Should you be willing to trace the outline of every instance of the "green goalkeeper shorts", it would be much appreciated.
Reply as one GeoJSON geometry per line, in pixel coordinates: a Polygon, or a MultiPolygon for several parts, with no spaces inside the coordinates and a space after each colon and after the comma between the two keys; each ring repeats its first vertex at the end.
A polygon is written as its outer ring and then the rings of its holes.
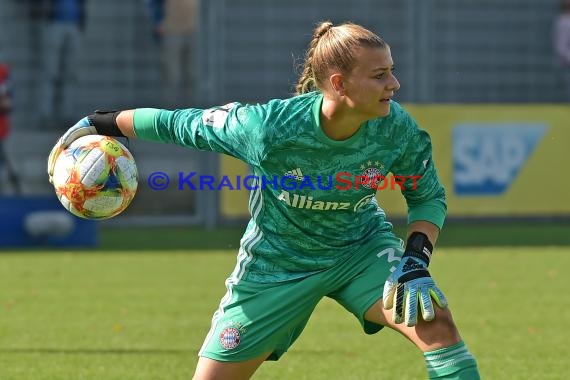
{"type": "Polygon", "coordinates": [[[216,360],[236,362],[248,360],[270,352],[269,360],[278,360],[301,334],[318,302],[324,297],[329,297],[335,300],[356,317],[367,334],[374,334],[384,327],[364,320],[364,316],[367,310],[382,297],[384,283],[389,274],[395,269],[403,253],[403,241],[393,236],[384,236],[368,245],[349,259],[336,266],[301,279],[275,283],[256,283],[230,278],[226,281],[228,291],[221,301],[219,309],[214,313],[211,328],[198,355],[216,360]]]}

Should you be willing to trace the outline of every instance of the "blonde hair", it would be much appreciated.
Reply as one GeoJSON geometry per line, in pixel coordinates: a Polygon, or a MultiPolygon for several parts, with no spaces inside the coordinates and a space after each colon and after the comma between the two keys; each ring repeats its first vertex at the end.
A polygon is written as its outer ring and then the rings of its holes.
{"type": "Polygon", "coordinates": [[[323,21],[314,30],[312,39],[306,52],[303,70],[299,78],[295,88],[298,95],[319,89],[326,80],[329,69],[333,68],[343,73],[349,73],[353,68],[355,63],[354,58],[354,48],[359,47],[374,48],[372,47],[385,48],[388,46],[384,40],[376,34],[361,26],[350,22],[334,26],[332,22],[328,21],[323,21]]]}

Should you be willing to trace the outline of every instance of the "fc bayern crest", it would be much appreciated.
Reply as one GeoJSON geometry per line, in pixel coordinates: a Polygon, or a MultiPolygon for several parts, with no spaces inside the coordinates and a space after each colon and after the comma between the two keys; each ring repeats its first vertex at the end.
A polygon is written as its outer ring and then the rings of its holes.
{"type": "Polygon", "coordinates": [[[379,187],[384,177],[383,176],[379,169],[375,167],[370,167],[364,170],[362,175],[368,177],[368,182],[362,184],[363,187],[368,189],[372,188],[372,182],[375,178],[376,179],[375,188],[379,187]]]}
{"type": "Polygon", "coordinates": [[[228,350],[236,348],[240,344],[241,340],[240,334],[239,330],[235,327],[225,327],[220,334],[220,343],[224,348],[228,350]]]}

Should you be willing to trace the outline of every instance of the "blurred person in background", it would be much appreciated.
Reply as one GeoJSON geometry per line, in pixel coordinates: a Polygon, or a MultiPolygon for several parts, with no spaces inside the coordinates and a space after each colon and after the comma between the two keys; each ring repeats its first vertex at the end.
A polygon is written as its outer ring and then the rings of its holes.
{"type": "Polygon", "coordinates": [[[1,53],[0,56],[0,189],[3,193],[6,188],[4,178],[7,178],[15,192],[20,193],[20,186],[18,177],[7,154],[5,143],[10,133],[10,120],[9,115],[12,110],[12,91],[10,81],[10,68],[8,64],[2,61],[1,53]]]}
{"type": "MultiPolygon", "coordinates": [[[[253,182],[249,206],[251,218],[242,239],[235,268],[226,281],[227,292],[213,316],[211,328],[200,351],[194,380],[248,380],[265,360],[277,360],[286,353],[303,331],[317,304],[325,297],[335,300],[357,319],[365,334],[374,334],[388,326],[412,342],[423,355],[429,379],[480,380],[476,361],[460,335],[444,296],[427,269],[447,211],[445,192],[433,163],[431,139],[404,108],[392,99],[399,88],[389,45],[379,36],[357,24],[323,22],[315,28],[296,89],[298,94],[288,99],[275,99],[263,104],[232,103],[207,109],[191,108],[172,111],[152,108],[105,112],[99,111],[80,120],[59,138],[48,159],[48,174],[51,181],[55,160],[60,152],[77,138],[93,134],[137,138],[223,153],[241,159],[252,168],[259,182],[253,182]],[[401,177],[400,190],[408,205],[407,243],[397,237],[375,197],[388,172],[401,177]],[[355,180],[340,187],[333,184],[339,173],[355,180]]],[[[386,351],[376,344],[379,360],[392,360],[398,353],[386,351]]],[[[399,378],[397,366],[390,375],[374,373],[369,377],[399,378]]]]}
{"type": "Polygon", "coordinates": [[[174,108],[188,106],[191,102],[195,68],[194,61],[194,51],[196,44],[196,30],[198,6],[198,0],[147,0],[149,4],[153,26],[153,34],[161,49],[161,59],[162,99],[165,105],[174,108]]]}
{"type": "Polygon", "coordinates": [[[33,21],[39,24],[41,42],[40,85],[37,104],[41,122],[40,128],[53,127],[60,127],[70,120],[78,118],[74,113],[74,98],[76,94],[78,78],[77,63],[76,63],[81,44],[86,18],[86,0],[29,0],[31,4],[30,15],[33,21]]]}
{"type": "Polygon", "coordinates": [[[564,102],[570,102],[570,0],[561,0],[559,8],[559,13],[555,20],[554,27],[554,47],[558,63],[562,70],[561,74],[562,76],[561,80],[564,87],[563,90],[564,102]]]}

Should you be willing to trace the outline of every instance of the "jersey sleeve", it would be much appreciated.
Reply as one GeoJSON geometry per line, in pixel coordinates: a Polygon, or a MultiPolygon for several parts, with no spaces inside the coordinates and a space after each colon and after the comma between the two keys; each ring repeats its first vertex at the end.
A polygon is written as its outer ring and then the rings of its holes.
{"type": "Polygon", "coordinates": [[[445,190],[439,179],[436,168],[433,161],[431,139],[427,132],[419,128],[414,120],[408,115],[406,119],[406,147],[402,155],[392,168],[392,172],[402,184],[402,193],[405,197],[408,208],[408,224],[415,221],[428,221],[436,225],[441,229],[443,226],[447,210],[445,190]]]}
{"type": "Polygon", "coordinates": [[[172,143],[183,146],[197,149],[218,152],[232,156],[252,165],[258,164],[265,150],[263,127],[264,112],[262,106],[244,105],[237,103],[231,103],[226,105],[207,109],[187,109],[170,111],[150,108],[140,108],[135,110],[134,117],[134,132],[137,137],[145,140],[172,143]]]}

